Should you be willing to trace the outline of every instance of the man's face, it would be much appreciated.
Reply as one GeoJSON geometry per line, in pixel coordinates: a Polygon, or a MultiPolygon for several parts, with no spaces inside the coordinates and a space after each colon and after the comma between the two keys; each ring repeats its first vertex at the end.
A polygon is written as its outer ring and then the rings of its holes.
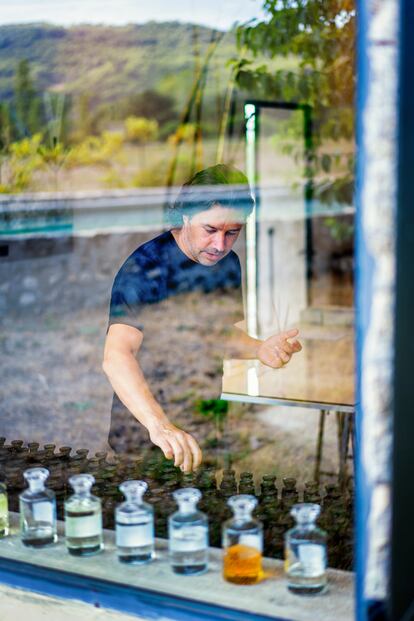
{"type": "Polygon", "coordinates": [[[205,266],[212,266],[229,253],[238,237],[243,225],[240,212],[237,210],[221,206],[217,204],[205,211],[201,212],[190,218],[184,215],[184,223],[181,232],[186,247],[192,256],[193,260],[205,266]]]}

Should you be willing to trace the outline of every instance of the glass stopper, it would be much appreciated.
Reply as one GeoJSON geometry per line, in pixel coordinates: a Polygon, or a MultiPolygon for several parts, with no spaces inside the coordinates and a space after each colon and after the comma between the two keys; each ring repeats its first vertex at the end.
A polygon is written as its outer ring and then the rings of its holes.
{"type": "Polygon", "coordinates": [[[76,475],[69,477],[69,483],[74,490],[76,494],[88,494],[92,486],[95,482],[95,478],[90,474],[76,474],[76,475]]]}
{"type": "Polygon", "coordinates": [[[126,498],[128,502],[129,501],[141,502],[144,494],[147,490],[148,486],[146,482],[137,480],[129,480],[120,484],[119,488],[126,498]]]}
{"type": "Polygon", "coordinates": [[[195,488],[183,488],[173,492],[173,498],[177,503],[181,512],[189,512],[193,511],[198,503],[202,496],[201,492],[195,488]]]}
{"type": "Polygon", "coordinates": [[[49,470],[45,468],[37,467],[35,468],[30,468],[24,472],[24,477],[28,484],[31,491],[38,491],[43,490],[45,486],[45,482],[49,476],[49,470]]]}
{"type": "Polygon", "coordinates": [[[230,497],[227,503],[230,507],[234,513],[235,517],[246,517],[250,516],[252,512],[257,505],[257,499],[254,495],[241,494],[230,497]]]}
{"type": "Polygon", "coordinates": [[[315,522],[320,513],[320,507],[318,504],[310,503],[300,503],[293,506],[290,513],[294,517],[298,524],[311,524],[315,522]]]}

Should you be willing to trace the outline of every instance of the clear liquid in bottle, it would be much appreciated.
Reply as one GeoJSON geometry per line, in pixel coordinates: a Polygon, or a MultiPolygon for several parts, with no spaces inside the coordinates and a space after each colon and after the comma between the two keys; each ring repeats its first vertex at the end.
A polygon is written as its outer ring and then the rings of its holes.
{"type": "Polygon", "coordinates": [[[90,493],[91,488],[95,481],[94,477],[89,474],[78,474],[70,477],[69,482],[75,493],[65,501],[65,525],[66,545],[69,553],[75,556],[88,556],[96,554],[103,550],[102,515],[101,500],[90,493]]]}
{"type": "Polygon", "coordinates": [[[295,527],[287,532],[285,536],[285,570],[288,583],[288,589],[292,592],[299,595],[315,595],[322,592],[326,588],[327,580],[326,570],[327,564],[327,556],[326,533],[315,525],[316,520],[320,512],[320,506],[312,503],[301,503],[293,506],[291,512],[297,523],[295,527]]]}
{"type": "Polygon", "coordinates": [[[173,496],[179,507],[178,511],[171,515],[168,520],[169,540],[169,553],[172,570],[177,574],[186,575],[200,575],[208,570],[208,520],[205,514],[197,510],[197,504],[201,498],[201,492],[195,488],[184,488],[174,492],[173,496]]]}
{"type": "Polygon", "coordinates": [[[132,564],[141,564],[146,563],[152,560],[154,553],[154,516],[152,506],[143,501],[143,497],[148,487],[147,483],[143,481],[128,480],[122,483],[119,487],[120,491],[125,495],[126,501],[117,507],[115,512],[116,532],[116,542],[118,554],[118,558],[120,562],[132,564]]]}
{"type": "Polygon", "coordinates": [[[49,475],[49,471],[45,468],[30,468],[24,472],[24,477],[29,487],[19,497],[21,541],[25,546],[39,548],[54,544],[57,540],[56,517],[56,502],[55,495],[53,491],[45,487],[45,482],[49,475]]]}

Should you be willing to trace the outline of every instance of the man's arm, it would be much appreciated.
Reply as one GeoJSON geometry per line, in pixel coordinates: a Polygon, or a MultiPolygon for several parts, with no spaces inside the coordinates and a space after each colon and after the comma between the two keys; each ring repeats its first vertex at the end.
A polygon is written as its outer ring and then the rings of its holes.
{"type": "Polygon", "coordinates": [[[264,341],[251,337],[241,329],[234,325],[227,339],[225,347],[226,351],[225,358],[252,359],[258,359],[263,363],[273,368],[279,368],[288,363],[294,353],[300,352],[302,348],[299,342],[295,338],[300,332],[296,329],[288,330],[272,336],[264,341]],[[291,343],[288,339],[294,339],[291,343]]]}
{"type": "Polygon", "coordinates": [[[109,328],[105,344],[103,369],[116,393],[122,402],[139,422],[147,428],[152,442],[160,447],[167,459],[174,457],[176,467],[180,466],[183,471],[188,472],[198,467],[201,463],[202,453],[195,439],[189,434],[175,427],[168,419],[162,408],[153,395],[144,376],[136,357],[143,341],[143,333],[138,329],[128,325],[114,324],[109,328]]]}

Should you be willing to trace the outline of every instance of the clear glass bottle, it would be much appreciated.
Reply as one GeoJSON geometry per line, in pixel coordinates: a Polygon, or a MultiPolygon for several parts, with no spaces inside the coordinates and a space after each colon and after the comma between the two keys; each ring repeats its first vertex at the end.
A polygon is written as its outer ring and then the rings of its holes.
{"type": "Polygon", "coordinates": [[[45,482],[49,476],[49,472],[46,468],[36,467],[24,471],[24,477],[27,482],[29,487],[19,495],[21,540],[24,545],[38,548],[53,544],[57,541],[56,518],[56,502],[55,495],[53,491],[45,487],[45,482]]]}
{"type": "Polygon", "coordinates": [[[0,538],[3,538],[9,534],[9,521],[8,506],[7,487],[4,482],[0,482],[0,538]]]}
{"type": "Polygon", "coordinates": [[[312,503],[301,503],[293,506],[291,512],[297,523],[295,527],[289,530],[285,536],[285,568],[288,584],[288,589],[296,594],[309,595],[320,593],[325,589],[327,581],[326,571],[327,561],[327,534],[315,524],[320,512],[320,506],[312,503]]]}
{"type": "Polygon", "coordinates": [[[257,504],[257,499],[251,495],[236,495],[229,498],[228,503],[234,514],[232,518],[224,523],[222,544],[224,552],[223,567],[223,576],[227,581],[237,584],[247,585],[257,583],[262,573],[263,533],[263,525],[251,515],[257,504]]]}
{"type": "Polygon", "coordinates": [[[148,487],[147,483],[143,481],[129,480],[122,483],[119,487],[120,491],[124,494],[126,501],[117,507],[115,511],[116,533],[116,542],[118,553],[118,558],[121,562],[133,564],[140,564],[148,562],[152,559],[154,552],[154,514],[152,506],[144,502],[143,497],[148,487]]]}
{"type": "Polygon", "coordinates": [[[74,490],[74,494],[65,501],[65,525],[66,545],[69,553],[76,556],[89,556],[100,552],[103,548],[102,517],[102,513],[101,500],[91,494],[91,488],[95,481],[94,477],[89,474],[78,474],[69,478],[69,482],[74,490]]]}
{"type": "Polygon", "coordinates": [[[174,491],[173,496],[179,507],[178,511],[170,516],[168,521],[170,562],[174,573],[185,575],[199,575],[208,570],[208,520],[206,515],[197,509],[197,504],[203,495],[197,488],[185,488],[174,491]]]}

